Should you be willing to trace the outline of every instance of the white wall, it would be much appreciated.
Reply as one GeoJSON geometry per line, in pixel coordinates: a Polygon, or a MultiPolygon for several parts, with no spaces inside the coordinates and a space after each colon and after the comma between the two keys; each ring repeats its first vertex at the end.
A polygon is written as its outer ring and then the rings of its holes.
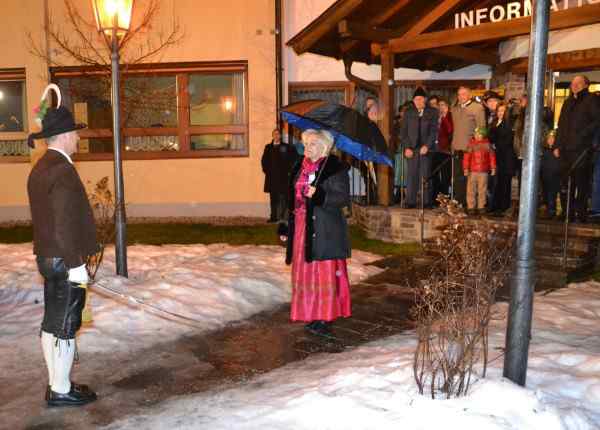
{"type": "MultiPolygon", "coordinates": [[[[299,56],[287,45],[284,49],[285,82],[329,81],[346,81],[343,63],[334,59],[307,53],[299,56]]],[[[286,0],[284,8],[283,39],[285,43],[334,3],[334,0],[286,0]]],[[[462,79],[490,79],[491,73],[489,66],[475,65],[457,71],[439,73],[428,71],[421,71],[413,69],[399,68],[395,70],[395,79],[399,80],[462,79]]],[[[369,66],[357,63],[353,67],[352,73],[364,79],[376,81],[380,79],[380,66],[376,65],[369,66]]]]}

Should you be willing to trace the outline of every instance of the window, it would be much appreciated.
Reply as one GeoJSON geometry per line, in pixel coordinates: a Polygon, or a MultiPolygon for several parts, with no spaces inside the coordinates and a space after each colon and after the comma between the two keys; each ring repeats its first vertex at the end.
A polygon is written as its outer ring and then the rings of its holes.
{"type": "Polygon", "coordinates": [[[0,157],[29,156],[29,149],[26,142],[27,119],[25,73],[25,69],[8,69],[4,70],[0,70],[0,157]]]}
{"type": "MultiPolygon", "coordinates": [[[[121,114],[123,155],[125,159],[224,157],[248,156],[247,67],[245,62],[221,64],[203,64],[199,63],[180,65],[161,64],[142,67],[131,66],[121,74],[121,114]]],[[[53,70],[53,79],[59,86],[63,94],[63,103],[73,111],[77,121],[88,124],[88,128],[80,132],[81,140],[76,158],[81,160],[110,159],[113,151],[112,124],[111,87],[110,75],[91,70],[65,68],[53,70]]]]}

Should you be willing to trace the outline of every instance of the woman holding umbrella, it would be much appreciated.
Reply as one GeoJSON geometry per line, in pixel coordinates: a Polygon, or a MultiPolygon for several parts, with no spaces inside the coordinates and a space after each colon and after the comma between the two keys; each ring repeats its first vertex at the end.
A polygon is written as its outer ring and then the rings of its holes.
{"type": "Polygon", "coordinates": [[[348,165],[330,153],[334,143],[331,133],[323,130],[318,131],[308,129],[301,135],[305,148],[305,158],[292,169],[289,191],[290,213],[288,224],[280,224],[279,231],[282,241],[287,241],[286,264],[292,264],[292,287],[291,320],[307,322],[305,328],[313,334],[325,336],[330,335],[330,323],[340,317],[349,317],[351,313],[350,295],[346,261],[350,256],[350,248],[347,225],[342,208],[350,205],[348,165]]]}

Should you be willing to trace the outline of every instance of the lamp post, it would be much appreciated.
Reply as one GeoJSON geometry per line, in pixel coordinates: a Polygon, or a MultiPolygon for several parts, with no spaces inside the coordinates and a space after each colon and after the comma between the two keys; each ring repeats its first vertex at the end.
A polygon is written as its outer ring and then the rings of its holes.
{"type": "Polygon", "coordinates": [[[531,330],[535,281],[535,269],[534,248],[536,228],[537,194],[541,161],[537,154],[541,136],[544,105],[544,83],[548,45],[550,0],[536,0],[531,21],[531,28],[529,54],[528,86],[529,102],[528,113],[526,117],[526,142],[520,198],[516,260],[515,269],[511,285],[511,297],[508,317],[506,343],[506,351],[503,376],[524,387],[526,380],[529,345],[531,330]]]}
{"type": "Polygon", "coordinates": [[[104,37],[111,50],[111,68],[113,124],[114,150],[114,176],[116,205],[115,210],[115,218],[116,236],[115,240],[116,266],[117,275],[128,277],[126,242],[126,219],[124,199],[124,188],[122,168],[120,124],[119,64],[119,50],[121,38],[126,34],[130,27],[133,5],[133,0],[92,0],[95,18],[98,30],[104,37]]]}

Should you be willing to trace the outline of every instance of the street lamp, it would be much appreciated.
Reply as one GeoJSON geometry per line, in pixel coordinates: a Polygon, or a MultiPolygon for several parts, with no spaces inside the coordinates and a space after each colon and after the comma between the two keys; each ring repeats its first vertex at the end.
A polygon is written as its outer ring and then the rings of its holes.
{"type": "Polygon", "coordinates": [[[120,119],[119,70],[119,53],[120,41],[128,31],[131,23],[133,0],[92,0],[94,13],[98,30],[104,37],[111,50],[111,62],[113,126],[114,146],[114,174],[116,207],[115,208],[115,218],[116,236],[115,240],[116,256],[116,271],[118,275],[128,277],[126,243],[126,216],[125,212],[121,149],[120,119]]]}

